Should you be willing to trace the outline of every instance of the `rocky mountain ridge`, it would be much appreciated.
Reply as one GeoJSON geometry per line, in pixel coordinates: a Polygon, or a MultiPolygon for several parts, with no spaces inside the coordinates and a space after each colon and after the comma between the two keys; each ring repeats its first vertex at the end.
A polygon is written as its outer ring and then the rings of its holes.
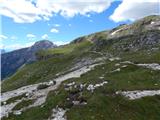
{"type": "Polygon", "coordinates": [[[51,42],[47,40],[41,40],[43,41],[39,41],[35,43],[35,44],[30,47],[17,50],[11,51],[13,52],[9,52],[2,54],[1,59],[2,62],[1,67],[2,68],[1,73],[2,71],[1,75],[2,80],[3,79],[9,75],[13,74],[18,68],[27,63],[28,63],[32,62],[36,60],[35,53],[40,50],[43,50],[56,47],[56,45],[55,45],[51,42]]]}

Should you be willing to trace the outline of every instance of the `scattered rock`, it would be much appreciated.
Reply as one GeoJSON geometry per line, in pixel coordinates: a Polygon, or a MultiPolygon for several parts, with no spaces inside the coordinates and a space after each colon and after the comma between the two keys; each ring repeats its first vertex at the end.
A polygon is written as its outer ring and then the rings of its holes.
{"type": "Polygon", "coordinates": [[[81,102],[83,101],[72,101],[73,105],[86,105],[88,103],[85,101],[81,102]]]}
{"type": "Polygon", "coordinates": [[[129,61],[124,61],[119,63],[126,64],[135,64],[133,62],[129,61]]]}
{"type": "Polygon", "coordinates": [[[110,61],[120,60],[120,58],[118,57],[112,57],[114,58],[109,58],[110,61]]]}
{"type": "Polygon", "coordinates": [[[9,104],[8,104],[1,106],[1,110],[0,115],[1,118],[6,116],[7,117],[8,116],[11,111],[12,113],[12,109],[20,102],[22,102],[20,100],[13,103],[9,104]]]}
{"type": "Polygon", "coordinates": [[[70,82],[72,83],[68,83],[67,86],[69,87],[75,85],[75,82],[70,82]]]}
{"type": "Polygon", "coordinates": [[[128,65],[123,65],[122,68],[126,68],[127,66],[128,65]]]}
{"type": "Polygon", "coordinates": [[[111,34],[112,36],[126,28],[123,27],[119,29],[112,32],[111,34]]]}
{"type": "Polygon", "coordinates": [[[151,69],[156,70],[160,70],[160,65],[156,63],[151,63],[153,64],[138,64],[136,65],[141,66],[151,69]]]}
{"type": "Polygon", "coordinates": [[[102,85],[109,83],[106,81],[103,82],[98,84],[92,85],[93,84],[88,85],[87,90],[93,92],[94,90],[95,89],[99,87],[104,86],[102,85]]]}
{"type": "Polygon", "coordinates": [[[80,84],[80,90],[83,90],[86,86],[86,84],[80,84]]]}
{"type": "Polygon", "coordinates": [[[118,68],[117,69],[112,71],[113,72],[118,72],[122,69],[118,68]]]}
{"type": "Polygon", "coordinates": [[[71,102],[75,105],[79,105],[81,103],[78,101],[73,101],[71,102]]]}
{"type": "Polygon", "coordinates": [[[50,81],[46,84],[50,86],[52,85],[55,85],[56,83],[56,81],[50,81]]]}
{"type": "Polygon", "coordinates": [[[116,63],[115,66],[120,66],[120,64],[118,63],[116,63]]]}
{"type": "Polygon", "coordinates": [[[104,79],[104,77],[99,77],[100,79],[104,79]]]}
{"type": "Polygon", "coordinates": [[[139,91],[141,90],[138,90],[134,91],[117,91],[116,94],[120,94],[124,95],[124,96],[129,98],[131,100],[138,99],[143,97],[148,96],[160,95],[160,90],[145,90],[139,91]]]}
{"type": "Polygon", "coordinates": [[[21,115],[23,113],[20,111],[14,111],[13,114],[16,115],[21,115]]]}
{"type": "Polygon", "coordinates": [[[47,119],[50,120],[66,120],[66,115],[65,117],[66,110],[65,110],[61,108],[55,108],[57,109],[53,109],[52,112],[53,112],[51,118],[47,119]]]}
{"type": "Polygon", "coordinates": [[[8,103],[5,101],[4,100],[3,105],[6,105],[8,103]]]}
{"type": "Polygon", "coordinates": [[[27,97],[31,94],[28,93],[26,93],[25,96],[27,97]]]}
{"type": "Polygon", "coordinates": [[[89,86],[88,84],[87,90],[93,92],[95,88],[94,89],[94,85],[90,84],[89,86]]]}

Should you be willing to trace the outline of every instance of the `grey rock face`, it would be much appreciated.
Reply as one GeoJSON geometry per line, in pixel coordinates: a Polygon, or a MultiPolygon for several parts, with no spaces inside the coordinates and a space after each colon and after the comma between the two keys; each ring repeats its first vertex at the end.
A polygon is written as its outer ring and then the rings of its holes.
{"type": "Polygon", "coordinates": [[[2,80],[6,77],[12,74],[20,67],[24,64],[27,63],[32,62],[36,60],[35,53],[40,50],[45,49],[53,48],[57,46],[55,45],[51,42],[47,40],[44,40],[36,42],[33,46],[30,47],[17,50],[7,53],[2,54],[1,59],[1,67],[2,65],[1,74],[1,78],[2,80]]]}
{"type": "Polygon", "coordinates": [[[34,44],[34,45],[29,48],[28,47],[28,51],[32,52],[35,51],[42,49],[46,49],[51,48],[57,46],[55,45],[51,42],[47,40],[41,40],[43,41],[39,41],[34,44]]]}

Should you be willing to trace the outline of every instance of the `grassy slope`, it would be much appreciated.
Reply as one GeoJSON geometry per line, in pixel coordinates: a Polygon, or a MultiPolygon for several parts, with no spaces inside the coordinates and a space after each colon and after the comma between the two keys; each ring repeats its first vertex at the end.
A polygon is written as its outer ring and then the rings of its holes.
{"type": "MultiPolygon", "coordinates": [[[[47,59],[48,60],[42,60],[34,63],[28,64],[23,67],[17,71],[14,75],[7,79],[2,82],[2,92],[15,89],[26,85],[37,83],[41,82],[48,81],[55,78],[57,73],[60,73],[68,70],[74,63],[76,59],[80,59],[81,55],[85,56],[82,54],[93,45],[91,43],[86,41],[86,42],[68,45],[63,47],[64,48],[58,48],[51,50],[49,50],[50,54],[62,54],[62,56],[59,56],[47,59]],[[67,53],[66,51],[67,49],[67,53]],[[68,54],[65,54],[66,53],[68,54]]],[[[47,53],[49,52],[44,52],[47,53]]],[[[42,54],[45,55],[47,54],[42,54]]]]}
{"type": "Polygon", "coordinates": [[[124,65],[123,63],[119,66],[114,66],[121,61],[116,61],[112,62],[106,61],[105,65],[98,66],[93,70],[87,73],[79,78],[71,79],[63,83],[68,83],[72,81],[76,81],[76,84],[85,83],[90,84],[90,83],[94,84],[104,81],[102,80],[107,80],[109,83],[104,86],[99,88],[93,93],[89,92],[85,90],[82,93],[81,97],[84,97],[87,101],[88,104],[84,106],[70,106],[66,99],[70,95],[71,91],[69,92],[65,91],[62,83],[61,87],[56,91],[60,91],[55,96],[55,92],[51,92],[48,96],[47,100],[43,107],[38,107],[32,108],[26,111],[22,115],[16,116],[12,115],[11,114],[9,118],[5,118],[2,120],[44,120],[48,118],[51,114],[52,109],[58,105],[65,108],[70,108],[66,115],[69,120],[117,120],[115,119],[122,120],[142,120],[147,119],[154,120],[158,120],[160,115],[160,97],[158,96],[151,97],[147,97],[140,99],[131,101],[119,95],[115,95],[115,91],[120,90],[126,90],[149,89],[160,89],[160,71],[154,71],[140,67],[137,67],[132,65],[128,65],[128,67],[122,69],[120,72],[110,73],[109,72],[118,68],[124,65]],[[104,76],[104,78],[100,79],[101,76],[104,76]],[[159,85],[155,87],[155,83],[159,85]]]}
{"type": "Polygon", "coordinates": [[[23,100],[14,107],[13,110],[19,110],[24,107],[26,107],[34,103],[34,100],[29,100],[31,99],[27,100],[23,100]]]}

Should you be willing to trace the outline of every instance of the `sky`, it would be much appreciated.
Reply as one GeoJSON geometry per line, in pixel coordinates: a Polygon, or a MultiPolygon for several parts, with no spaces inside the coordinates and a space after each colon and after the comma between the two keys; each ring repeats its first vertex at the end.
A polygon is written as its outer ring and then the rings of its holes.
{"type": "Polygon", "coordinates": [[[111,29],[121,24],[128,24],[133,22],[136,20],[149,15],[160,15],[160,0],[86,0],[69,0],[58,0],[60,1],[54,0],[0,0],[0,17],[1,23],[0,21],[1,26],[0,35],[0,49],[4,49],[7,51],[11,51],[13,50],[31,46],[37,41],[47,39],[58,45],[66,44],[78,37],[90,34],[96,32],[111,29]]]}

